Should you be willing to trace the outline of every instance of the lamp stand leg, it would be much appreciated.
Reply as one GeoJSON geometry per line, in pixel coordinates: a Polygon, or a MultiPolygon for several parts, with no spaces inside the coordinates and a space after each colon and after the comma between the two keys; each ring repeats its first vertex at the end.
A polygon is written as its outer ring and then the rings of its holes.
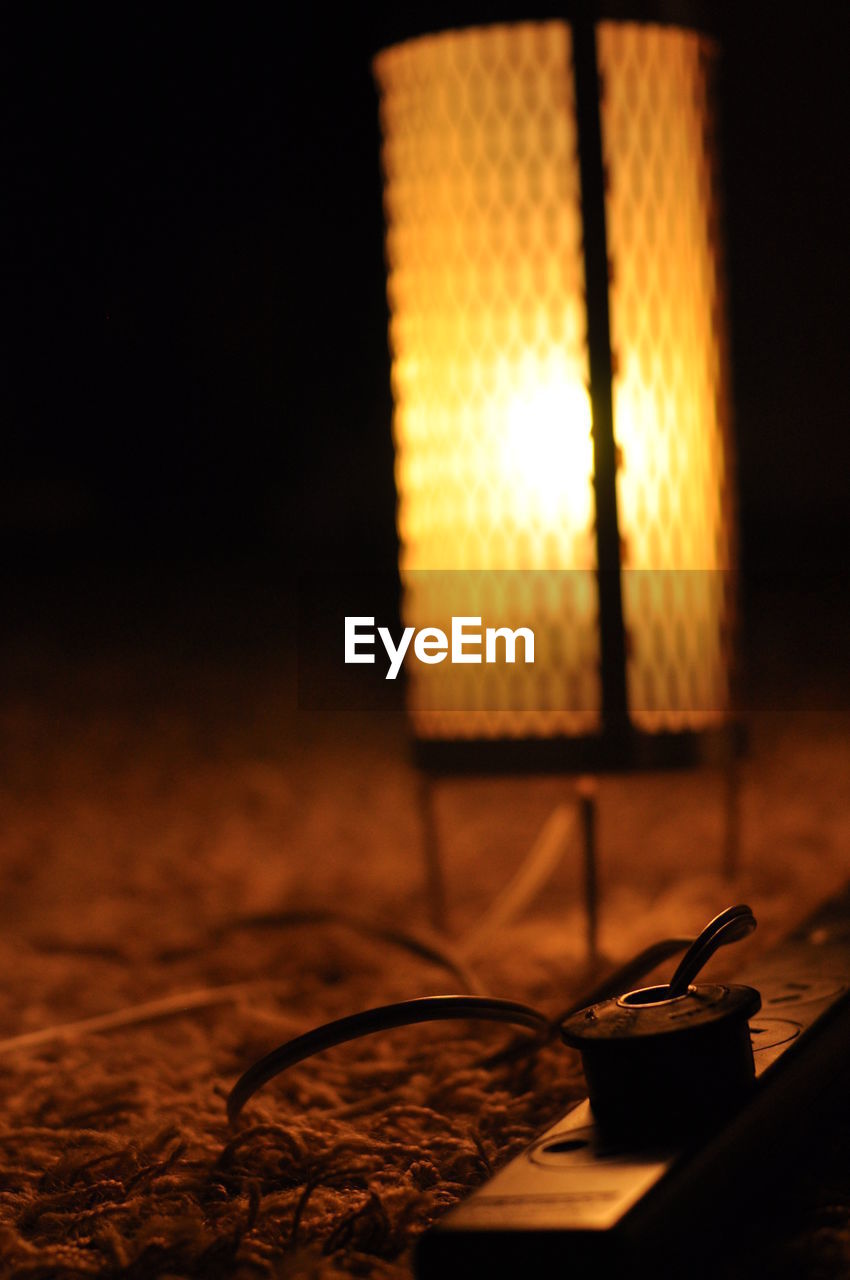
{"type": "Polygon", "coordinates": [[[584,884],[583,883],[586,921],[586,949],[589,966],[595,965],[599,956],[598,941],[599,903],[596,808],[597,784],[593,777],[581,777],[576,786],[582,837],[584,884]]]}
{"type": "Polygon", "coordinates": [[[448,932],[447,898],[443,865],[434,804],[434,789],[432,781],[427,773],[419,772],[417,795],[421,826],[426,895],[430,924],[436,932],[443,934],[448,932]]]}
{"type": "Polygon", "coordinates": [[[733,881],[740,873],[741,853],[741,819],[740,804],[741,780],[738,744],[734,733],[730,733],[725,749],[723,764],[723,797],[724,819],[723,848],[723,876],[728,881],[733,881]]]}

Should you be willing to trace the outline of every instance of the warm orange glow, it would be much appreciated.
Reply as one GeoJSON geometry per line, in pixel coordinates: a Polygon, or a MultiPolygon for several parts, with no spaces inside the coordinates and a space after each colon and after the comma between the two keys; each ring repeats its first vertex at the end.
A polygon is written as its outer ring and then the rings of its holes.
{"type": "Polygon", "coordinates": [[[712,129],[711,77],[715,58],[712,42],[694,33],[658,26],[611,22],[598,28],[598,60],[604,88],[601,109],[604,159],[609,176],[606,210],[609,254],[614,266],[609,297],[612,347],[617,356],[614,389],[615,433],[623,455],[618,478],[619,519],[624,548],[624,614],[630,641],[628,681],[632,720],[646,729],[698,727],[721,718],[727,706],[728,571],[734,566],[728,479],[728,422],[724,307],[718,234],[719,209],[712,129]]]}
{"type": "MultiPolygon", "coordinates": [[[[398,518],[406,624],[446,626],[451,613],[480,613],[491,626],[529,624],[545,636],[534,668],[436,666],[412,672],[411,701],[417,731],[424,736],[545,736],[600,728],[599,648],[581,207],[570,27],[561,21],[487,27],[423,37],[382,52],[374,64],[381,95],[398,518]]],[[[608,195],[612,342],[616,360],[615,429],[624,459],[618,490],[628,568],[713,569],[728,566],[728,512],[720,490],[725,473],[722,365],[711,175],[706,146],[706,41],[679,30],[602,23],[597,37],[605,92],[601,117],[610,188],[608,195]]],[[[629,642],[629,693],[642,728],[695,726],[725,707],[725,595],[712,574],[677,574],[664,584],[625,574],[624,596],[629,642]]]]}
{"type": "Polygon", "coordinates": [[[383,133],[399,526],[406,623],[439,625],[451,612],[468,613],[473,596],[489,624],[521,619],[537,627],[564,630],[558,670],[436,667],[415,673],[411,693],[417,732],[439,736],[558,734],[597,728],[599,703],[596,642],[590,424],[584,330],[581,228],[568,27],[558,23],[526,23],[424,37],[384,52],[376,61],[383,133]],[[461,581],[421,571],[566,569],[584,570],[573,579],[563,574],[542,594],[531,579],[512,573],[461,581]]]}
{"type": "Polygon", "coordinates": [[[593,462],[590,401],[586,388],[569,375],[569,370],[553,358],[546,367],[530,355],[514,370],[513,389],[505,394],[503,403],[494,408],[495,433],[498,439],[497,464],[502,474],[511,480],[507,493],[511,515],[519,527],[532,525],[538,519],[550,526],[557,523],[560,510],[569,510],[579,528],[589,528],[593,517],[591,478],[593,462]]]}

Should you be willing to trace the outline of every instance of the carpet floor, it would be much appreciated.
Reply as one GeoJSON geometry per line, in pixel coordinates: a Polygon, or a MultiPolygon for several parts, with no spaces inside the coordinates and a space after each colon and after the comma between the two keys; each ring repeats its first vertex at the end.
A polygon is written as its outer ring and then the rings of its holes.
{"type": "MultiPolygon", "coordinates": [[[[31,1280],[77,1277],[408,1277],[415,1238],[584,1093],[578,1060],[560,1046],[492,1068],[481,1061],[512,1033],[465,1023],[395,1031],[330,1052],[290,1071],[258,1093],[231,1128],[224,1098],[241,1071],[268,1049],[322,1021],[391,1000],[457,990],[459,980],[427,960],[339,923],[263,922],[262,917],[299,910],[344,910],[412,929],[427,928],[417,776],[409,764],[400,715],[299,715],[287,663],[254,654],[177,653],[126,640],[97,649],[8,644],[0,700],[0,926],[0,1084],[0,1276],[31,1280]],[[182,1013],[153,1006],[141,1024],[75,1028],[67,1024],[174,997],[182,1013]]],[[[601,778],[598,789],[602,914],[600,971],[658,937],[695,930],[729,901],[750,900],[762,927],[740,950],[766,946],[850,875],[850,715],[843,709],[814,708],[756,712],[741,774],[739,870],[731,886],[720,874],[724,832],[723,779],[716,771],[601,778]]],[[[557,805],[573,803],[570,778],[440,782],[433,797],[447,883],[451,938],[461,949],[557,805]]],[[[850,1137],[839,1125],[792,1183],[778,1191],[730,1272],[837,1278],[850,1272],[850,1137]]],[[[533,905],[474,956],[477,978],[487,991],[557,1011],[588,982],[577,849],[572,848],[533,905]]]]}

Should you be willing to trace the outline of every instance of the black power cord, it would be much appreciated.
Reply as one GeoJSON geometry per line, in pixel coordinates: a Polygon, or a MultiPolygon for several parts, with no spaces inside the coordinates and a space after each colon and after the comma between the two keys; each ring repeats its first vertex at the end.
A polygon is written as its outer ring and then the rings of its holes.
{"type": "Polygon", "coordinates": [[[484,1020],[519,1025],[537,1034],[513,1044],[484,1060],[482,1065],[492,1065],[516,1055],[537,1050],[558,1032],[562,1022],[573,1013],[586,1006],[623,993],[659,964],[693,944],[693,937],[677,937],[660,941],[643,950],[554,1018],[530,1006],[508,1000],[470,995],[447,995],[424,997],[378,1007],[332,1021],[281,1045],[253,1064],[237,1081],[227,1099],[228,1119],[233,1123],[251,1097],[266,1083],[292,1066],[329,1048],[375,1033],[408,1025],[445,1020],[484,1020]]]}
{"type": "Polygon", "coordinates": [[[382,1006],[335,1020],[283,1044],[256,1062],[242,1075],[228,1096],[227,1104],[228,1118],[232,1123],[253,1094],[267,1082],[288,1068],[324,1050],[377,1032],[414,1024],[448,1020],[485,1020],[524,1026],[541,1035],[548,1033],[550,1021],[546,1015],[531,1007],[508,1000],[467,995],[443,995],[414,999],[382,1006]]]}

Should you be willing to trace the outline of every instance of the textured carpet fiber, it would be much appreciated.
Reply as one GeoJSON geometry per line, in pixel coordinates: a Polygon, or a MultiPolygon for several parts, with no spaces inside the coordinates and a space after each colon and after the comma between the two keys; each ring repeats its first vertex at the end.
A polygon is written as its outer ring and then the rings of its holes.
{"type": "MultiPolygon", "coordinates": [[[[238,1073],[272,1046],[326,1019],[394,999],[455,990],[458,982],[432,964],[338,926],[242,928],[243,916],[313,904],[343,907],[415,927],[425,924],[415,775],[405,761],[398,718],[295,720],[291,684],[272,663],[168,657],[127,646],[74,661],[20,647],[7,653],[0,720],[2,859],[0,1034],[10,1038],[177,993],[241,983],[216,1005],[136,1027],[67,1035],[41,1044],[0,1043],[0,1275],[21,1277],[409,1276],[411,1244],[422,1230],[505,1161],[583,1092],[577,1061],[561,1048],[493,1069],[479,1061],[512,1033],[462,1024],[405,1030],[363,1041],[299,1066],[260,1092],[231,1130],[223,1102],[238,1073]]],[[[850,736],[846,714],[802,713],[757,719],[742,781],[742,868],[733,888],[718,876],[723,836],[722,781],[714,772],[601,780],[599,798],[603,949],[610,962],[669,932],[692,931],[731,900],[751,900],[763,925],[748,947],[764,946],[850,873],[850,736]]],[[[461,941],[517,866],[555,804],[570,796],[569,780],[443,783],[434,797],[446,862],[453,936],[461,941]]],[[[585,981],[577,858],[567,858],[537,904],[476,962],[485,989],[557,1010],[585,981]]],[[[830,1183],[795,1186],[780,1210],[781,1240],[769,1222],[754,1245],[761,1274],[788,1265],[791,1274],[838,1276],[850,1269],[847,1155],[837,1134],[830,1183]]]]}

